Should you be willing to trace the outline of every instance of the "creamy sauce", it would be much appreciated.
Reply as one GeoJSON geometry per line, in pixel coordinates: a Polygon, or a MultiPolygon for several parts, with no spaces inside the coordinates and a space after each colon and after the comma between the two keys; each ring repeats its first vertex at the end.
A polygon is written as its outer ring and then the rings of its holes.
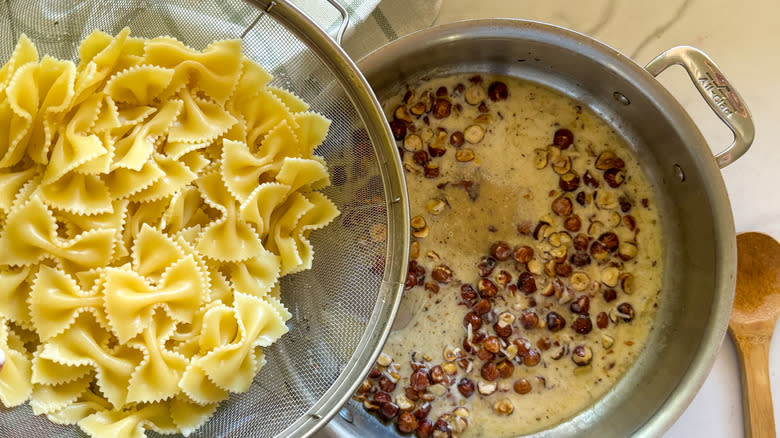
{"type": "MultiPolygon", "coordinates": [[[[401,365],[393,399],[403,397],[412,371],[408,363],[412,356],[429,368],[446,362],[443,352],[461,348],[468,333],[463,321],[470,309],[460,294],[463,283],[477,288],[480,277],[477,263],[490,253],[491,244],[501,240],[513,248],[526,245],[534,249],[534,259],[544,265],[559,246],[567,249],[566,261],[576,252],[570,238],[560,242],[532,234],[540,220],[551,224],[548,233],[564,231],[563,218],[551,210],[552,201],[564,194],[573,202],[573,213],[581,217],[581,229],[568,235],[586,234],[595,239],[605,232],[615,232],[622,246],[634,241],[637,251],[634,257],[624,261],[614,253],[601,262],[595,260],[572,271],[587,274],[588,285],[574,289],[571,276],[555,275],[566,286],[562,294],[546,297],[542,293],[553,278],[544,272],[533,276],[538,289],[529,295],[501,287],[480,331],[494,336],[493,322],[502,311],[517,317],[497,359],[516,338],[540,354],[540,362],[530,367],[520,357],[512,357],[513,370],[510,377],[496,379],[497,391],[485,396],[476,388],[479,382],[488,383],[479,372],[485,362],[474,355],[462,353],[473,362],[471,371],[458,366],[456,374],[443,383],[445,393],[433,399],[428,417],[432,422],[462,406],[469,410],[468,427],[461,431],[454,425],[454,436],[516,436],[550,428],[588,408],[611,388],[639,354],[652,327],[662,278],[659,222],[653,191],[625,142],[600,118],[574,101],[545,88],[509,77],[483,77],[480,85],[486,92],[491,81],[499,79],[508,85],[508,99],[494,102],[486,97],[487,113],[464,101],[465,90],[455,94],[456,85],[472,86],[467,75],[432,79],[410,87],[416,100],[426,89],[434,93],[440,86],[447,87],[452,113],[444,119],[415,119],[407,135],[415,134],[426,140],[433,131],[433,138],[424,143],[434,143],[439,126],[451,134],[474,124],[475,119],[486,113],[477,125],[484,127],[484,138],[475,144],[465,143],[457,149],[446,139],[444,155],[429,159],[439,167],[439,177],[427,178],[408,150],[404,156],[412,217],[421,216],[428,226],[427,236],[413,239],[420,247],[415,261],[425,268],[425,283],[435,283],[439,290],[435,293],[419,285],[405,291],[403,307],[414,309],[411,321],[403,329],[392,332],[383,351],[401,365]],[[538,149],[547,150],[557,129],[570,129],[575,142],[560,154],[570,157],[573,171],[580,176],[579,188],[566,194],[559,188],[559,175],[548,165],[537,168],[538,149]],[[610,188],[595,164],[599,155],[610,150],[623,160],[625,180],[618,188],[610,188]],[[571,327],[577,315],[569,308],[574,298],[587,294],[592,331],[579,334],[571,327]],[[626,291],[605,273],[612,263],[620,273],[633,275],[633,294],[626,291]],[[593,359],[588,366],[578,366],[572,359],[572,350],[579,345],[590,347],[593,359]],[[566,321],[565,329],[553,332],[545,326],[548,311],[558,312],[566,321]],[[616,201],[601,209],[593,197],[598,191],[631,204],[624,212],[616,201]],[[452,278],[446,285],[431,278],[433,269],[442,264],[452,269],[452,278]],[[540,317],[537,328],[524,329],[520,314],[530,309],[540,317]],[[456,384],[465,376],[475,384],[475,392],[464,398],[456,384]],[[621,303],[630,303],[635,314],[628,323],[615,310],[621,303]],[[523,377],[532,385],[529,393],[519,394],[512,384],[523,377]],[[471,149],[476,157],[470,162],[458,162],[456,150],[471,149]],[[505,399],[513,406],[512,414],[497,413],[494,404],[505,399]],[[600,182],[597,190],[582,181],[586,169],[600,182]],[[436,199],[445,200],[445,208],[437,215],[429,210],[436,199]],[[605,328],[598,328],[597,314],[612,314],[605,328]],[[603,292],[609,288],[617,292],[614,300],[607,302],[603,292]],[[584,192],[586,206],[576,202],[578,192],[584,192]],[[537,345],[545,337],[551,345],[545,350],[537,345]],[[631,230],[626,214],[634,218],[636,226],[631,230]],[[601,223],[590,230],[591,222],[601,223]]],[[[510,274],[513,285],[527,268],[510,259],[498,262],[490,278],[493,282],[502,269],[510,274]]],[[[404,96],[397,96],[383,105],[390,119],[404,96]]]]}

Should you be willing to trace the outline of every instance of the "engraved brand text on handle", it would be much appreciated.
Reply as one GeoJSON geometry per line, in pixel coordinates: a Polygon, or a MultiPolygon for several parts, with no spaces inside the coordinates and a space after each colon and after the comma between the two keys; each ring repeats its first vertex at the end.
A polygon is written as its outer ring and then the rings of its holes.
{"type": "Polygon", "coordinates": [[[717,107],[726,117],[730,117],[736,111],[730,99],[732,91],[727,82],[723,81],[719,81],[713,77],[711,72],[706,72],[697,79],[701,87],[710,94],[717,107]]]}

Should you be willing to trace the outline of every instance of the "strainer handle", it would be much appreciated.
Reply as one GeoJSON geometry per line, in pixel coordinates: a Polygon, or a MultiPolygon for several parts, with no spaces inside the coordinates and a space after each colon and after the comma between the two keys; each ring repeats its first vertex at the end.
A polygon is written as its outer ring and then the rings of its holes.
{"type": "Polygon", "coordinates": [[[347,9],[336,0],[327,0],[331,5],[338,10],[342,18],[342,21],[340,25],[336,35],[334,39],[339,46],[342,46],[343,37],[346,31],[349,24],[350,18],[347,9]]]}
{"type": "MultiPolygon", "coordinates": [[[[350,18],[347,9],[336,0],[327,0],[333,7],[337,9],[341,16],[341,23],[334,38],[335,42],[341,47],[343,38],[349,24],[350,18]]],[[[241,38],[245,37],[248,33],[260,19],[263,13],[270,13],[273,8],[277,5],[277,0],[245,0],[249,3],[254,4],[257,8],[261,10],[261,14],[242,32],[241,38]]],[[[287,1],[279,0],[280,3],[290,3],[287,1]]]]}

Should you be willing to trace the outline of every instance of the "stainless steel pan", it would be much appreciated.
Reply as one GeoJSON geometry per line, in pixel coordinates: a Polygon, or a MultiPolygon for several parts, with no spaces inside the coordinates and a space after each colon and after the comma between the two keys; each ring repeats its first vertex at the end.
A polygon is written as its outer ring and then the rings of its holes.
{"type": "MultiPolygon", "coordinates": [[[[517,76],[545,85],[576,99],[604,117],[634,148],[649,179],[657,186],[663,229],[665,275],[657,320],[645,350],[616,386],[589,408],[559,426],[536,436],[657,436],[667,429],[693,399],[709,372],[725,334],[735,286],[736,248],[734,225],[729,201],[719,170],[747,151],[753,139],[753,125],[746,107],[715,64],[703,53],[687,46],[671,49],[643,68],[615,50],[578,33],[541,23],[513,20],[463,21],[422,31],[382,47],[358,63],[380,100],[400,91],[402,85],[422,76],[464,72],[490,72],[517,76]],[[654,77],[673,64],[682,64],[706,101],[734,133],[735,141],[714,157],[700,132],[679,103],[654,77]]],[[[319,436],[396,436],[396,430],[365,414],[359,404],[348,404],[319,436]]]]}

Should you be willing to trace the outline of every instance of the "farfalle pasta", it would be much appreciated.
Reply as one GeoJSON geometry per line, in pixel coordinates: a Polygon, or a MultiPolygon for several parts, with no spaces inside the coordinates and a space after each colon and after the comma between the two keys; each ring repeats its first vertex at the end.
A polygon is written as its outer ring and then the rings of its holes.
{"type": "Polygon", "coordinates": [[[206,421],[232,392],[246,391],[265,362],[263,350],[285,334],[290,313],[279,300],[279,277],[310,268],[314,251],[308,239],[311,231],[324,227],[339,214],[335,205],[317,190],[330,184],[326,163],[312,152],[325,138],[330,123],[290,91],[269,86],[272,76],[242,54],[240,41],[218,41],[199,52],[169,37],[134,39],[127,28],[114,37],[96,30],[79,45],[79,63],[40,56],[34,44],[23,35],[0,73],[0,348],[5,359],[0,369],[0,400],[7,408],[29,401],[34,412],[60,424],[76,424],[92,436],[143,437],[146,431],[190,434],[206,421]]]}

